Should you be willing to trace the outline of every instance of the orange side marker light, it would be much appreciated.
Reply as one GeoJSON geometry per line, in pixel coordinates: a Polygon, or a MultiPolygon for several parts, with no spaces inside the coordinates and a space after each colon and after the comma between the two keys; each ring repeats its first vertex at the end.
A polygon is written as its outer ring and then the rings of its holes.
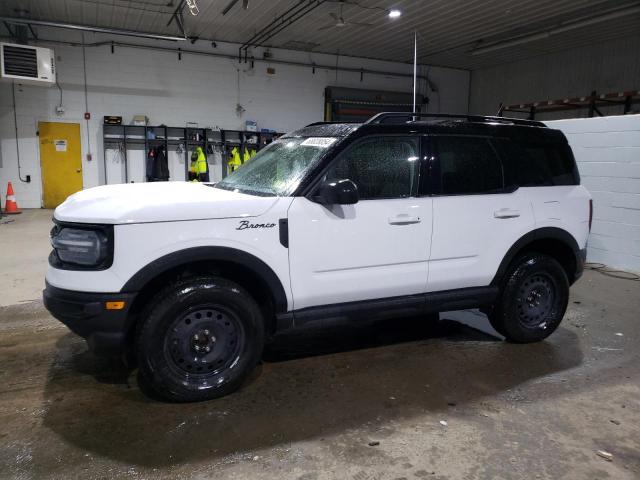
{"type": "Polygon", "coordinates": [[[104,303],[107,310],[120,310],[124,309],[125,305],[125,301],[109,301],[104,303]]]}

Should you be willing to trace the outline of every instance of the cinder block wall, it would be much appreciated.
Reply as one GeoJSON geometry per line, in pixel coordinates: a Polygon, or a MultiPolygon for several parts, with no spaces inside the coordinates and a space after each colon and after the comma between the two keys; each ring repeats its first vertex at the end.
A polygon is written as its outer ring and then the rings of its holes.
{"type": "Polygon", "coordinates": [[[567,137],[578,163],[583,185],[590,191],[594,202],[594,219],[588,247],[588,260],[632,271],[640,272],[640,114],[597,118],[562,120],[546,122],[548,126],[562,130],[567,137]]]}
{"type": "MultiPolygon", "coordinates": [[[[122,115],[125,122],[130,122],[133,115],[146,114],[154,125],[184,126],[186,122],[197,122],[199,126],[242,129],[246,119],[257,120],[260,127],[288,131],[312,122],[323,120],[324,88],[331,85],[359,88],[410,92],[412,88],[411,77],[365,74],[362,81],[358,72],[337,72],[333,70],[298,66],[255,62],[255,68],[232,59],[185,54],[179,59],[177,53],[116,46],[113,54],[109,45],[85,48],[88,107],[92,119],[87,124],[84,119],[85,99],[82,47],[38,42],[43,46],[54,48],[57,58],[58,79],[63,91],[62,103],[66,111],[60,118],[54,113],[61,96],[57,88],[15,86],[22,176],[31,175],[31,183],[22,183],[18,178],[11,84],[0,83],[0,195],[4,197],[7,181],[12,181],[21,208],[40,208],[42,193],[38,145],[36,130],[38,121],[75,122],[81,124],[83,161],[83,183],[86,188],[104,183],[102,135],[102,119],[104,115],[122,115]],[[242,116],[236,114],[237,102],[247,110],[242,116]],[[266,74],[268,65],[276,69],[275,75],[266,74]],[[86,157],[88,151],[94,155],[90,162],[86,157]]],[[[468,112],[469,71],[431,67],[428,76],[439,88],[441,110],[460,113],[468,112]]],[[[412,65],[339,56],[338,64],[342,66],[411,74],[412,65]]],[[[237,55],[238,45],[219,43],[215,50],[208,42],[184,43],[123,39],[128,42],[237,55]]],[[[329,65],[336,65],[336,56],[271,49],[275,59],[329,65]]],[[[107,151],[107,167],[109,183],[120,183],[124,177],[124,165],[116,151],[107,151]]],[[[141,182],[144,174],[144,151],[129,151],[129,179],[141,182]]],[[[39,33],[41,38],[78,42],[81,34],[42,28],[39,33]]],[[[184,175],[184,156],[169,155],[171,179],[182,180],[184,175]]],[[[122,37],[85,34],[86,42],[123,41],[122,37]]],[[[263,50],[257,49],[254,54],[261,59],[263,50]]]]}

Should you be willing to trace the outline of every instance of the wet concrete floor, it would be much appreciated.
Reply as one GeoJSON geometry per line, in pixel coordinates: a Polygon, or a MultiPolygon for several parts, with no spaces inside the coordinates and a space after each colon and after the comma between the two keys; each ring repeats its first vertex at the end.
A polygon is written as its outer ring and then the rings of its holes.
{"type": "Polygon", "coordinates": [[[280,338],[266,350],[262,364],[241,391],[222,399],[198,404],[168,404],[150,400],[138,388],[135,375],[117,361],[95,358],[81,340],[51,318],[38,302],[0,307],[0,478],[87,478],[346,479],[640,479],[640,282],[613,279],[589,270],[573,289],[569,310],[560,329],[543,343],[526,345],[512,345],[472,327],[486,325],[486,320],[470,313],[443,314],[440,325],[425,323],[423,319],[397,320],[366,328],[333,328],[328,331],[308,331],[280,338]],[[597,455],[598,449],[612,453],[612,462],[597,455]]]}

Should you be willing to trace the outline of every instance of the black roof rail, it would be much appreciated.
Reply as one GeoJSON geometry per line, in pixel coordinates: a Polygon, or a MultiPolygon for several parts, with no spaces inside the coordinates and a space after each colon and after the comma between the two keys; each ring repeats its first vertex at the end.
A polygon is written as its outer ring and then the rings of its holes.
{"type": "Polygon", "coordinates": [[[407,119],[405,123],[415,122],[422,118],[428,118],[460,120],[477,123],[498,123],[512,125],[518,125],[542,127],[547,127],[544,123],[537,121],[506,117],[457,114],[416,113],[406,112],[383,112],[375,115],[366,121],[365,124],[377,124],[386,123],[384,120],[396,118],[401,119],[407,119]]]}
{"type": "Polygon", "coordinates": [[[303,128],[314,126],[322,125],[341,124],[360,124],[363,122],[345,121],[338,122],[324,121],[318,121],[320,122],[315,122],[307,125],[303,128]]]}

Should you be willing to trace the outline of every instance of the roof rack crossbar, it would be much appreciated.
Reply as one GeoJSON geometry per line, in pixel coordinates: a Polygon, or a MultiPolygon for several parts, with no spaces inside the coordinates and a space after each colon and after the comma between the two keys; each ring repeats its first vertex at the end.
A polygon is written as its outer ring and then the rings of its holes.
{"type": "Polygon", "coordinates": [[[540,127],[547,127],[544,123],[537,121],[506,117],[459,114],[414,113],[408,112],[383,112],[373,116],[364,123],[367,124],[381,124],[385,119],[396,118],[413,118],[406,123],[418,121],[416,120],[420,118],[431,118],[454,119],[465,120],[469,122],[482,123],[497,123],[517,125],[535,126],[540,127]]]}

